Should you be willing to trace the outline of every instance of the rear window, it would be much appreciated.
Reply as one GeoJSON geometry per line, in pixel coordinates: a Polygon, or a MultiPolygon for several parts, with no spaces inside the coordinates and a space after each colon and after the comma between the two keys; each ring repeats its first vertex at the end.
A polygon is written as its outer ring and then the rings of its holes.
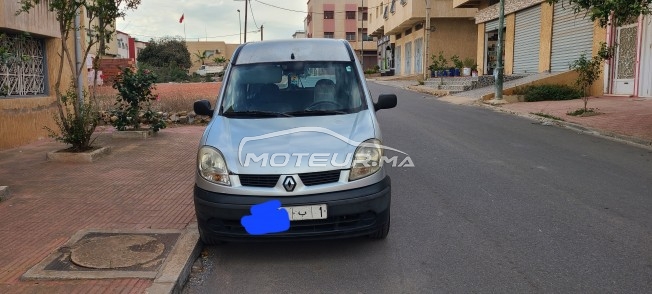
{"type": "Polygon", "coordinates": [[[360,83],[353,62],[283,62],[275,63],[238,65],[232,67],[227,83],[221,108],[221,114],[267,112],[286,116],[333,115],[357,112],[367,108],[360,83]]]}

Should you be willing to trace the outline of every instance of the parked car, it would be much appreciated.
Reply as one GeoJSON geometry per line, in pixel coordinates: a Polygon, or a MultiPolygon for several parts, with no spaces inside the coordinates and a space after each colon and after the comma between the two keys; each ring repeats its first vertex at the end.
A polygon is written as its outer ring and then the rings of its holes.
{"type": "Polygon", "coordinates": [[[195,71],[195,73],[201,76],[214,75],[216,75],[224,70],[224,66],[220,65],[201,65],[199,69],[195,71]]]}
{"type": "Polygon", "coordinates": [[[398,101],[395,94],[380,95],[375,103],[370,95],[360,64],[349,43],[343,40],[321,39],[290,40],[257,42],[244,44],[237,48],[227,68],[215,108],[206,100],[196,101],[193,108],[198,115],[213,116],[200,141],[197,159],[194,200],[201,239],[205,244],[215,244],[223,241],[334,238],[361,236],[383,239],[388,235],[390,224],[391,181],[381,163],[383,153],[381,132],[375,115],[376,111],[395,107],[398,101]],[[246,219],[249,215],[257,217],[258,224],[266,225],[289,220],[289,227],[274,232],[260,233],[247,226],[246,219]],[[280,220],[271,216],[256,216],[256,206],[275,202],[281,205],[271,212],[284,216],[280,220]]]}

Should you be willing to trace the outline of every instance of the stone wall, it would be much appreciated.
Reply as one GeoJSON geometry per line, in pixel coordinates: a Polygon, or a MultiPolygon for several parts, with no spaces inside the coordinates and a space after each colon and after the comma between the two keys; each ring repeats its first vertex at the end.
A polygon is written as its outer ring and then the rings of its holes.
{"type": "MultiPolygon", "coordinates": [[[[507,15],[526,8],[536,5],[540,3],[545,2],[545,0],[506,0],[504,14],[507,15]]],[[[498,18],[499,4],[495,4],[477,12],[475,18],[475,23],[477,24],[486,22],[498,18]]]]}

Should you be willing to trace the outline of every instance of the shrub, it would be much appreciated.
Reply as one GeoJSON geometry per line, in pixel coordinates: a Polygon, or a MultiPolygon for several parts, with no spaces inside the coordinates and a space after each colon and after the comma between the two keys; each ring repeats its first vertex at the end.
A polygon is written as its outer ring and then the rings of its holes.
{"type": "MultiPolygon", "coordinates": [[[[589,97],[588,96],[588,90],[593,84],[593,83],[599,79],[601,71],[602,57],[597,55],[591,58],[582,53],[579,58],[571,63],[570,68],[574,70],[578,73],[578,77],[576,81],[576,85],[581,89],[583,102],[584,102],[584,109],[586,112],[589,97]]],[[[602,47],[605,48],[604,42],[602,47]]]]}
{"type": "Polygon", "coordinates": [[[519,93],[523,93],[526,102],[547,101],[570,100],[579,98],[583,95],[576,89],[572,87],[564,85],[538,85],[536,86],[529,86],[520,91],[520,89],[515,92],[519,93]]]}
{"type": "MultiPolygon", "coordinates": [[[[60,142],[71,145],[70,151],[75,152],[81,152],[91,150],[93,142],[92,136],[99,121],[99,115],[95,110],[91,102],[84,102],[83,104],[77,105],[78,96],[73,84],[66,93],[62,93],[58,105],[58,112],[54,117],[55,122],[60,132],[58,133],[46,126],[44,129],[48,131],[48,136],[60,142]]],[[[84,95],[88,94],[84,91],[84,95]]],[[[89,99],[84,100],[89,101],[89,99]]]]}
{"type": "Polygon", "coordinates": [[[140,69],[135,71],[131,68],[124,68],[114,83],[113,86],[119,93],[115,103],[116,109],[112,110],[112,115],[116,116],[117,120],[112,120],[112,125],[122,132],[128,128],[136,130],[140,129],[142,123],[149,124],[151,129],[155,132],[166,127],[165,123],[151,108],[151,101],[157,100],[158,96],[153,94],[154,84],[156,77],[151,71],[140,69]]]}

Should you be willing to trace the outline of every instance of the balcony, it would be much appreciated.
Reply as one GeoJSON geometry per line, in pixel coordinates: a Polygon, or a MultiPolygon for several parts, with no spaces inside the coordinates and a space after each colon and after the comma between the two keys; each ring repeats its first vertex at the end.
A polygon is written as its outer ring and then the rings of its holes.
{"type": "Polygon", "coordinates": [[[487,0],[453,0],[453,8],[479,8],[486,7],[488,2],[487,0]]]}

